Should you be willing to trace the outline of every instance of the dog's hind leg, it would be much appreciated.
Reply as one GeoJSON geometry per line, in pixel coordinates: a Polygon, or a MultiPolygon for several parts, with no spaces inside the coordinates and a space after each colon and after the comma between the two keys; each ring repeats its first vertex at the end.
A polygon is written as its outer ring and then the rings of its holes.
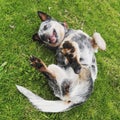
{"type": "Polygon", "coordinates": [[[100,34],[100,33],[95,32],[93,35],[91,42],[94,49],[97,50],[99,48],[102,50],[106,50],[106,44],[104,40],[100,34]]]}

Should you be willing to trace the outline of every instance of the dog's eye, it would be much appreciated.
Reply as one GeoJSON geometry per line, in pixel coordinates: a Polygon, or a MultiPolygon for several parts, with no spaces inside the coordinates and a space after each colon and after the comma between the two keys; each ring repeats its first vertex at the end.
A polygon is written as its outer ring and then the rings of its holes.
{"type": "Polygon", "coordinates": [[[45,25],[43,29],[43,30],[47,30],[47,25],[45,25]]]}

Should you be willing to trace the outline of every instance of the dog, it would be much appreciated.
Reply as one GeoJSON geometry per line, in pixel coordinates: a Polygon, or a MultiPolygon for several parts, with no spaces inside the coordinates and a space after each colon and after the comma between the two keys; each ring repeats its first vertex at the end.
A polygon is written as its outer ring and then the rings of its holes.
{"type": "Polygon", "coordinates": [[[66,23],[62,23],[55,20],[50,16],[43,12],[39,11],[38,10],[38,14],[42,22],[38,31],[38,33],[34,34],[33,37],[34,40],[44,43],[51,48],[56,49],[56,60],[57,64],[52,64],[48,66],[40,59],[37,58],[33,56],[30,57],[30,61],[32,66],[40,72],[44,74],[48,79],[48,82],[54,93],[56,97],[60,98],[60,100],[54,101],[46,100],[36,95],[29,90],[21,86],[17,85],[17,89],[24,95],[25,95],[34,106],[41,111],[46,112],[63,112],[69,110],[75,106],[80,104],[86,101],[92,93],[95,80],[97,76],[97,64],[95,56],[95,52],[100,48],[100,49],[105,50],[106,48],[106,44],[105,42],[99,33],[94,33],[92,38],[81,30],[68,29],[66,23]]]}

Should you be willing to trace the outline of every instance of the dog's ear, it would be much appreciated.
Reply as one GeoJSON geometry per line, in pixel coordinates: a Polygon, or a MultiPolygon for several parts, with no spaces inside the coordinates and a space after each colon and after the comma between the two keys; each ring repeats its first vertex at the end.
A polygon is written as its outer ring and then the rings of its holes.
{"type": "Polygon", "coordinates": [[[40,17],[41,21],[50,20],[51,18],[51,16],[50,16],[45,13],[41,11],[38,11],[38,16],[40,17]]]}
{"type": "Polygon", "coordinates": [[[38,41],[39,43],[43,43],[43,42],[40,38],[38,34],[39,33],[35,33],[32,37],[33,41],[38,41]]]}
{"type": "Polygon", "coordinates": [[[35,33],[32,37],[33,41],[39,41],[40,40],[40,36],[39,38],[38,33],[35,33]]]}
{"type": "Polygon", "coordinates": [[[68,24],[65,22],[63,22],[62,25],[66,28],[68,28],[68,24]]]}

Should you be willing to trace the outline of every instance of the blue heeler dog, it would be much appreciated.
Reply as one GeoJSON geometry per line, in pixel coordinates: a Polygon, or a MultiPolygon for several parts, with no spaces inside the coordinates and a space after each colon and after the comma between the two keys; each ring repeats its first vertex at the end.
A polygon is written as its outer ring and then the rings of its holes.
{"type": "Polygon", "coordinates": [[[105,50],[106,48],[106,44],[105,42],[99,33],[95,32],[92,37],[91,37],[82,31],[80,30],[68,29],[66,23],[62,23],[57,21],[50,16],[43,12],[39,11],[38,10],[38,14],[42,22],[38,31],[38,33],[34,34],[33,37],[34,40],[47,44],[50,48],[55,48],[57,56],[56,57],[57,64],[52,64],[48,66],[40,59],[37,58],[33,56],[30,57],[31,65],[36,68],[39,72],[43,73],[48,79],[48,82],[50,86],[53,90],[56,97],[60,98],[60,100],[53,101],[49,100],[46,100],[36,95],[29,90],[21,86],[17,85],[18,90],[27,97],[32,104],[38,109],[41,111],[46,112],[63,112],[68,110],[75,106],[80,104],[86,101],[90,95],[93,89],[94,82],[97,76],[97,65],[95,56],[95,52],[100,48],[101,50],[105,50]]]}

